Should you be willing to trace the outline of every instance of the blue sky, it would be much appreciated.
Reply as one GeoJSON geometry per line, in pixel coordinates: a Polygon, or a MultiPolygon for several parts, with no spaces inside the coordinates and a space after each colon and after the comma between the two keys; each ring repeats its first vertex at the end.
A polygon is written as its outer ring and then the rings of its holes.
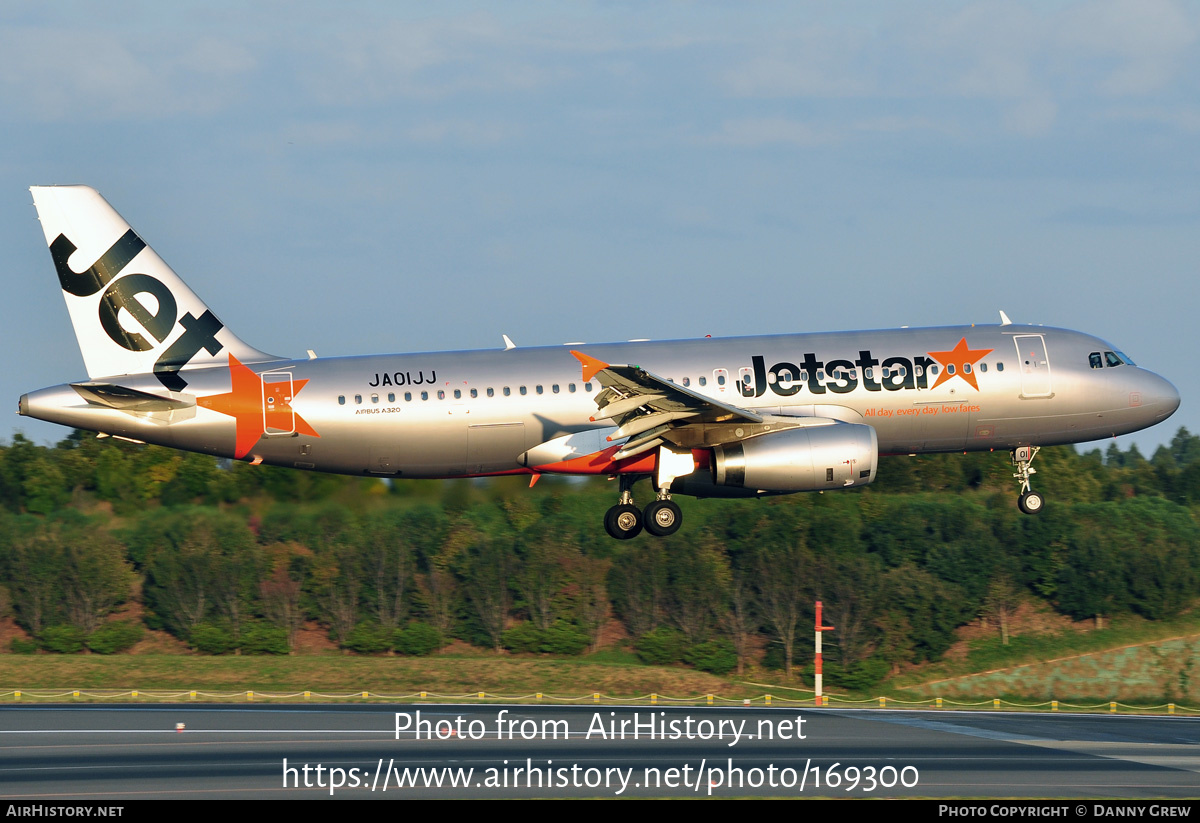
{"type": "MultiPolygon", "coordinates": [[[[1131,438],[1148,454],[1182,425],[1200,432],[1195,329],[1200,242],[1200,6],[1159,0],[1064,2],[621,3],[29,3],[11,0],[0,7],[0,231],[6,260],[3,345],[10,354],[0,384],[13,409],[22,392],[83,377],[84,371],[28,192],[31,184],[85,183],[96,187],[244,340],[267,351],[294,356],[493,347],[505,332],[522,344],[995,322],[1002,308],[1015,320],[1074,328],[1102,336],[1179,387],[1184,405],[1167,424],[1131,438]]],[[[52,443],[64,430],[14,416],[1,431],[52,443]]]]}

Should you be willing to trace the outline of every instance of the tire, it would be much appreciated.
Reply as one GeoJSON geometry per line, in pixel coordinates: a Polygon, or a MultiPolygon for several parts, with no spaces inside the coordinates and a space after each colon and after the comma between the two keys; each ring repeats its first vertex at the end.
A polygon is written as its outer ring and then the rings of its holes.
{"type": "Polygon", "coordinates": [[[608,510],[604,519],[605,530],[610,536],[616,539],[627,540],[637,536],[642,530],[643,524],[641,511],[634,505],[617,505],[608,510]]]}
{"type": "Polygon", "coordinates": [[[1028,515],[1032,515],[1040,513],[1043,509],[1045,504],[1045,500],[1043,495],[1035,491],[1030,491],[1021,495],[1018,499],[1018,508],[1024,513],[1028,515]]]}
{"type": "Polygon", "coordinates": [[[675,533],[682,525],[682,513],[677,504],[669,500],[657,500],[646,506],[643,515],[643,520],[646,531],[655,536],[662,537],[675,533]]]}

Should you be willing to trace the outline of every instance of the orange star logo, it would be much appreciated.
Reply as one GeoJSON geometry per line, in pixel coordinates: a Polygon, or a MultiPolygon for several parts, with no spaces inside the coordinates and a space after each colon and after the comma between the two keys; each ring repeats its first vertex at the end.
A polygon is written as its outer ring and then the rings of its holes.
{"type": "Polygon", "coordinates": [[[291,408],[292,395],[300,392],[309,380],[266,382],[230,354],[231,392],[198,398],[197,405],[234,417],[236,427],[234,458],[240,459],[246,456],[268,429],[275,431],[294,431],[319,438],[318,433],[291,408]]]}
{"type": "Polygon", "coordinates": [[[956,376],[961,378],[979,392],[973,365],[993,351],[992,349],[982,350],[972,350],[968,347],[964,336],[953,349],[948,351],[928,352],[930,356],[938,361],[943,368],[932,388],[936,388],[944,382],[956,376]]]}

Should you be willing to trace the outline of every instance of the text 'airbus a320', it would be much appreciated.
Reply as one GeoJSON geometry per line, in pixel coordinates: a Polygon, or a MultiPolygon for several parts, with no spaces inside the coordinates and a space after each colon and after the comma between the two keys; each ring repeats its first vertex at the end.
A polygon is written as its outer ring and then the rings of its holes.
{"type": "Polygon", "coordinates": [[[625,540],[645,530],[660,537],[677,531],[683,518],[670,496],[745,497],[862,486],[874,480],[879,455],[1009,449],[1020,487],[1019,507],[1028,514],[1041,510],[1044,498],[1030,487],[1031,463],[1041,446],[1082,442],[1136,431],[1167,419],[1181,402],[1174,386],[1099,338],[1070,330],[1009,324],[926,328],[527,348],[291,360],[252,349],[227,328],[95,190],[84,186],[32,187],[31,191],[90,378],[21,396],[19,414],[108,435],[246,461],[327,472],[413,478],[449,478],[512,474],[605,475],[619,479],[619,500],[603,518],[608,534],[625,540]],[[656,497],[642,509],[633,504],[632,486],[649,477],[656,497]]]}

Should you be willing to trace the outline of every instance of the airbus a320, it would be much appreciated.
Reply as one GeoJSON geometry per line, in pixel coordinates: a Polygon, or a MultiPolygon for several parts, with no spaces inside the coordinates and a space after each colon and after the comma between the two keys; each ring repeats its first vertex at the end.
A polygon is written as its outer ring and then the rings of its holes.
{"type": "Polygon", "coordinates": [[[1045,499],[1031,487],[1032,463],[1042,446],[1083,442],[1138,431],[1170,417],[1181,401],[1174,386],[1098,337],[1069,330],[1011,323],[1001,312],[1002,324],[520,348],[509,342],[497,350],[297,359],[275,357],[253,348],[229,330],[95,190],[84,186],[33,187],[31,191],[84,360],[89,379],[30,392],[19,400],[19,414],[112,436],[260,464],[378,477],[449,478],[528,474],[603,475],[618,479],[619,498],[603,519],[613,538],[672,534],[683,520],[672,495],[747,497],[863,486],[874,481],[880,455],[992,450],[1010,452],[1022,512],[1040,512],[1045,499]],[[634,504],[633,487],[648,478],[655,496],[643,508],[634,504]]]}

